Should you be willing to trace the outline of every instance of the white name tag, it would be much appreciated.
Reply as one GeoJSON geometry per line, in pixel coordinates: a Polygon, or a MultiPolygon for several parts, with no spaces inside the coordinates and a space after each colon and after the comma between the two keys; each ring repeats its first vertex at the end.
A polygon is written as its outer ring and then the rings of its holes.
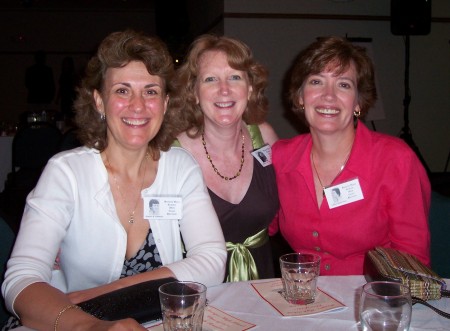
{"type": "Polygon", "coordinates": [[[144,196],[144,219],[182,219],[182,198],[175,196],[144,196]]]}
{"type": "Polygon", "coordinates": [[[271,164],[272,164],[272,155],[271,146],[267,144],[262,147],[250,153],[259,161],[259,163],[264,167],[265,167],[271,164]]]}
{"type": "Polygon", "coordinates": [[[345,205],[350,203],[364,199],[360,184],[358,179],[355,179],[342,183],[329,187],[324,190],[330,209],[345,205]]]}

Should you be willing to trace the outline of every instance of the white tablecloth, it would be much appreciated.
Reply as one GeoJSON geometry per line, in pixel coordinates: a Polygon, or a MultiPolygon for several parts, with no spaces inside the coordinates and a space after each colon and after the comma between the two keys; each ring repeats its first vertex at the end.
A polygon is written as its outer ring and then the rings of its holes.
{"type": "MultiPolygon", "coordinates": [[[[228,283],[208,288],[207,294],[211,305],[220,309],[236,317],[257,325],[253,330],[268,330],[286,331],[296,330],[309,331],[326,330],[341,331],[358,330],[358,312],[359,296],[362,285],[366,283],[364,276],[320,276],[318,283],[318,287],[346,305],[349,308],[335,312],[321,313],[316,315],[304,317],[282,317],[279,313],[260,297],[248,282],[228,283]]],[[[413,310],[412,321],[410,331],[436,330],[450,330],[450,320],[442,317],[423,305],[414,305],[413,310]]],[[[442,300],[429,302],[450,313],[450,298],[443,298],[442,300]]]]}
{"type": "Polygon", "coordinates": [[[4,186],[8,173],[10,173],[12,168],[12,148],[13,136],[0,136],[0,192],[3,192],[4,186]]]}
{"type": "MultiPolygon", "coordinates": [[[[354,330],[359,331],[358,326],[358,305],[361,286],[366,283],[364,276],[320,276],[318,283],[319,288],[345,304],[348,307],[336,312],[321,313],[316,315],[303,317],[283,317],[257,294],[249,282],[227,283],[208,288],[207,293],[209,304],[226,312],[231,315],[257,325],[250,330],[267,331],[292,331],[296,330],[309,331],[325,330],[342,331],[349,331],[354,330]]],[[[450,320],[442,317],[423,305],[415,305],[413,309],[412,320],[410,331],[437,331],[450,330],[450,320]]],[[[450,313],[450,298],[444,298],[438,301],[429,301],[435,306],[450,313]]],[[[14,330],[21,331],[31,331],[27,328],[23,327],[14,330]]],[[[450,280],[446,280],[449,285],[450,280]]]]}

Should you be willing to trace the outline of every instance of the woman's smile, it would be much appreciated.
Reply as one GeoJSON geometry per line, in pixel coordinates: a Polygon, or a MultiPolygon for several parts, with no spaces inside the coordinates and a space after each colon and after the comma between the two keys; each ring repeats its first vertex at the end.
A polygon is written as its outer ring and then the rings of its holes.
{"type": "Polygon", "coordinates": [[[142,119],[132,118],[122,118],[122,122],[129,126],[136,127],[141,127],[146,125],[150,120],[147,118],[142,119]]]}
{"type": "Polygon", "coordinates": [[[317,108],[314,110],[320,114],[325,115],[336,115],[340,113],[340,111],[339,109],[331,108],[317,108]]]}

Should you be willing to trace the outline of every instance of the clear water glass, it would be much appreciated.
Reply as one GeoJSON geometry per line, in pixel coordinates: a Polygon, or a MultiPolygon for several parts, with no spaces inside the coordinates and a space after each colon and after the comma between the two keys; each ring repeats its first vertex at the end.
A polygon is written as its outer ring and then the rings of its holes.
{"type": "Polygon", "coordinates": [[[400,283],[392,282],[370,282],[364,285],[362,289],[360,301],[360,320],[363,331],[406,331],[410,328],[412,309],[412,304],[410,291],[409,287],[400,283]]]}
{"type": "Polygon", "coordinates": [[[200,283],[192,282],[170,282],[159,287],[159,294],[162,313],[164,331],[201,331],[203,322],[204,311],[206,306],[206,286],[200,283]]]}
{"type": "Polygon", "coordinates": [[[317,286],[317,282],[320,272],[320,256],[315,254],[292,253],[283,255],[279,259],[282,279],[284,292],[284,297],[289,303],[302,305],[312,303],[315,301],[317,286]]]}

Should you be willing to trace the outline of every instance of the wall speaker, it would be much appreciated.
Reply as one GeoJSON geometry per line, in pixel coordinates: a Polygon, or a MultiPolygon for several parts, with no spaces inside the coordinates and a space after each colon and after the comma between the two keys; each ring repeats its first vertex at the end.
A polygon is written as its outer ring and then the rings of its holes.
{"type": "Polygon", "coordinates": [[[426,35],[430,33],[431,21],[431,0],[391,0],[391,32],[395,35],[426,35]]]}

